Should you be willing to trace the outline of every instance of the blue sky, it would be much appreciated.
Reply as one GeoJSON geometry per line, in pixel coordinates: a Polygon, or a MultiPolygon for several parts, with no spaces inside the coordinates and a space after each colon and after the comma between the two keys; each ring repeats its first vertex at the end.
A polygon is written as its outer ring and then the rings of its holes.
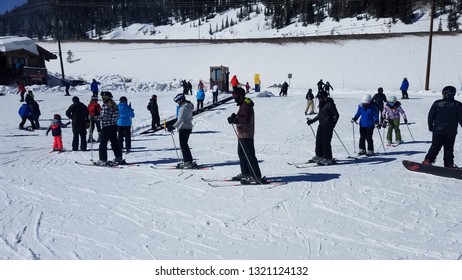
{"type": "Polygon", "coordinates": [[[0,0],[0,14],[2,14],[10,10],[27,2],[27,0],[0,0]]]}

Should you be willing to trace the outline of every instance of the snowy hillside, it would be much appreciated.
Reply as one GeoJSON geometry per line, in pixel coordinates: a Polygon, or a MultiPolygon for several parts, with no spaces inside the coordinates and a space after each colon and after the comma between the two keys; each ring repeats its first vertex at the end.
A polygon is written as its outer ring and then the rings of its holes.
{"type": "MultiPolygon", "coordinates": [[[[171,25],[159,26],[154,26],[151,24],[134,24],[125,28],[119,27],[100,38],[104,40],[119,39],[129,40],[127,39],[228,39],[263,38],[298,37],[325,35],[378,34],[412,32],[426,32],[429,30],[430,12],[424,6],[422,9],[415,11],[418,21],[412,24],[405,24],[398,20],[394,24],[392,18],[383,18],[379,19],[367,17],[366,15],[358,15],[358,17],[341,19],[339,22],[335,21],[331,18],[327,18],[318,25],[314,24],[306,26],[299,22],[295,19],[293,23],[281,29],[271,29],[271,17],[266,17],[263,12],[257,14],[254,12],[240,22],[238,19],[239,9],[232,9],[224,13],[216,15],[206,22],[201,21],[200,26],[198,20],[190,21],[185,23],[175,22],[171,25]],[[223,22],[232,21],[236,24],[227,28],[222,28],[223,22]]],[[[447,15],[444,14],[434,19],[434,27],[436,32],[441,22],[441,29],[447,32],[447,15]]],[[[264,6],[259,3],[259,10],[264,11],[264,6]]],[[[462,19],[458,20],[462,25],[462,19]]]]}

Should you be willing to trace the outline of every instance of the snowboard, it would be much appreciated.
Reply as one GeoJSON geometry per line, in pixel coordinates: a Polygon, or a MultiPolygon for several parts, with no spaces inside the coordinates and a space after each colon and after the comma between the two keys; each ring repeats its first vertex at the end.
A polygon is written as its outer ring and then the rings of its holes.
{"type": "Polygon", "coordinates": [[[411,161],[407,160],[403,160],[402,162],[405,168],[409,170],[414,172],[418,172],[432,175],[444,177],[457,179],[462,180],[462,169],[448,168],[439,166],[429,165],[425,165],[421,163],[411,161]]]}

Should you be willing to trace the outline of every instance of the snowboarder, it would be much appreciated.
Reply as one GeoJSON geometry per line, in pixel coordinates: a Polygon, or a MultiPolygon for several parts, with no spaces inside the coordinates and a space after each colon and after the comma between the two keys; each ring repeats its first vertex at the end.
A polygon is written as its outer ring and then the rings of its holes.
{"type": "Polygon", "coordinates": [[[118,138],[118,142],[120,149],[123,149],[123,143],[125,139],[125,147],[126,153],[129,153],[131,148],[131,132],[132,120],[135,116],[134,111],[131,106],[132,103],[128,104],[128,100],[125,96],[121,96],[119,100],[118,109],[119,113],[119,117],[117,121],[118,138]]]}
{"type": "Polygon", "coordinates": [[[93,79],[91,84],[90,85],[90,89],[93,94],[93,96],[98,96],[99,90],[98,85],[101,83],[99,82],[94,79],[93,79]]]}
{"type": "Polygon", "coordinates": [[[452,86],[445,86],[442,91],[443,99],[440,99],[434,102],[428,114],[428,123],[429,131],[433,132],[432,139],[432,143],[423,163],[429,165],[433,164],[442,147],[444,148],[444,155],[443,159],[444,163],[444,167],[458,168],[454,163],[454,145],[458,128],[458,124],[462,126],[462,103],[454,99],[456,91],[456,88],[452,86]]]}
{"type": "Polygon", "coordinates": [[[54,138],[53,147],[53,151],[63,152],[64,148],[63,148],[61,127],[66,127],[69,123],[68,124],[64,124],[62,123],[60,114],[55,114],[51,123],[49,127],[46,132],[47,137],[50,131],[51,130],[53,138],[54,138]]]}
{"type": "Polygon", "coordinates": [[[120,147],[118,143],[117,134],[117,121],[119,117],[118,106],[113,100],[113,96],[111,92],[106,91],[102,91],[101,96],[103,100],[103,104],[100,118],[101,122],[101,136],[99,148],[99,160],[95,163],[98,165],[111,165],[124,164],[125,162],[122,157],[122,152],[120,147]],[[107,157],[107,146],[108,142],[111,142],[111,145],[115,158],[112,162],[108,162],[107,157]]]}
{"type": "Polygon", "coordinates": [[[409,83],[406,77],[404,78],[403,79],[403,80],[401,84],[400,89],[402,92],[402,99],[409,99],[407,90],[408,90],[409,87],[409,83]]]}
{"type": "Polygon", "coordinates": [[[262,177],[258,162],[255,153],[254,141],[255,125],[254,102],[245,96],[245,91],[242,87],[237,87],[232,94],[233,99],[239,107],[237,114],[233,113],[227,120],[229,124],[236,125],[236,133],[238,140],[238,151],[241,173],[238,175],[232,178],[232,180],[238,180],[246,184],[253,182],[257,184],[265,184],[267,183],[266,179],[262,177]]]}
{"type": "Polygon", "coordinates": [[[333,99],[329,97],[327,91],[322,91],[318,94],[319,104],[319,112],[317,116],[313,119],[307,118],[307,124],[310,125],[319,120],[319,124],[316,135],[316,144],[315,151],[316,155],[309,162],[315,162],[321,165],[331,165],[335,164],[332,155],[332,151],[331,142],[333,134],[334,128],[339,118],[339,114],[333,99]]]}
{"type": "Polygon", "coordinates": [[[384,103],[388,102],[387,101],[386,95],[383,92],[383,88],[381,87],[379,87],[376,94],[372,97],[373,102],[376,104],[379,110],[380,118],[380,123],[384,124],[383,123],[383,115],[382,113],[384,109],[384,103]]]}
{"type": "Polygon", "coordinates": [[[400,144],[403,142],[401,138],[400,127],[399,129],[400,121],[400,115],[402,115],[404,119],[404,123],[407,124],[407,118],[405,113],[401,106],[401,103],[397,100],[395,96],[391,96],[389,100],[384,107],[383,114],[382,112],[383,119],[386,119],[388,124],[387,141],[388,145],[392,145],[392,135],[395,130],[395,134],[396,144],[400,144]]]}
{"type": "Polygon", "coordinates": [[[24,96],[26,92],[26,89],[23,83],[19,81],[17,82],[18,86],[18,90],[16,94],[20,93],[20,102],[24,102],[24,96]]]}
{"type": "Polygon", "coordinates": [[[328,82],[330,81],[326,81],[326,82],[324,86],[324,91],[326,91],[328,95],[329,97],[330,95],[330,90],[334,90],[330,83],[328,82]]]}
{"type": "Polygon", "coordinates": [[[193,116],[194,106],[191,102],[186,99],[184,94],[179,94],[174,97],[174,102],[177,103],[179,108],[177,121],[172,125],[167,128],[168,132],[173,132],[173,130],[177,128],[179,132],[179,138],[180,148],[182,152],[183,156],[183,161],[177,164],[177,168],[182,169],[190,169],[197,168],[197,163],[193,162],[193,158],[188,144],[189,137],[192,131],[193,126],[192,123],[193,116]]]}
{"type": "Polygon", "coordinates": [[[88,142],[99,142],[100,140],[101,127],[100,120],[100,116],[102,109],[99,103],[98,102],[98,96],[92,96],[91,99],[90,104],[89,102],[88,107],[90,126],[88,142]],[[98,136],[96,141],[93,137],[93,133],[95,128],[95,125],[97,130],[98,136]]]}
{"type": "Polygon", "coordinates": [[[285,80],[281,87],[281,89],[279,95],[279,96],[283,95],[281,96],[287,96],[287,92],[289,87],[288,83],[285,80]]]}
{"type": "Polygon", "coordinates": [[[73,133],[72,150],[74,151],[78,151],[79,143],[79,137],[80,139],[80,151],[87,151],[86,133],[87,123],[89,127],[88,110],[87,106],[82,103],[76,95],[72,99],[73,104],[69,106],[66,112],[66,116],[72,121],[72,129],[73,133]]]}
{"type": "Polygon", "coordinates": [[[304,113],[305,113],[306,116],[308,113],[308,111],[310,111],[309,113],[310,115],[315,114],[314,109],[314,96],[312,92],[312,89],[309,89],[306,95],[307,105],[304,113]]]}
{"type": "Polygon", "coordinates": [[[370,156],[374,155],[373,134],[375,125],[380,130],[379,117],[379,111],[377,106],[372,100],[371,95],[367,94],[362,98],[361,104],[358,105],[357,111],[355,115],[352,120],[355,124],[359,117],[360,119],[360,129],[359,150],[358,155],[365,155],[370,156]],[[367,153],[366,150],[366,140],[367,142],[367,153]]]}
{"type": "Polygon", "coordinates": [[[153,131],[156,127],[160,127],[160,120],[158,107],[157,100],[157,95],[152,95],[150,101],[147,106],[147,110],[149,110],[151,114],[152,120],[151,125],[152,123],[152,127],[153,131]]]}
{"type": "Polygon", "coordinates": [[[36,128],[32,115],[32,112],[30,107],[27,103],[23,103],[25,104],[22,104],[18,111],[19,116],[20,114],[21,120],[21,121],[19,125],[19,129],[24,129],[24,125],[27,119],[28,120],[29,120],[31,124],[31,128],[34,129],[36,128]]]}

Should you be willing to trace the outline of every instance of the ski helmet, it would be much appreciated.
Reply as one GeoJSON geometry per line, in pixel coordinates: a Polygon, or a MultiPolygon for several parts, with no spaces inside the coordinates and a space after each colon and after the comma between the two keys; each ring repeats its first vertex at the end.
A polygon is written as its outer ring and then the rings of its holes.
{"type": "Polygon", "coordinates": [[[381,87],[378,88],[378,93],[383,93],[383,88],[381,87]]]}
{"type": "Polygon", "coordinates": [[[396,100],[397,100],[395,96],[391,96],[388,100],[388,103],[393,106],[395,104],[396,100]]]}
{"type": "Polygon", "coordinates": [[[57,120],[61,120],[61,118],[60,114],[54,114],[54,117],[53,118],[57,120]]]}
{"type": "Polygon", "coordinates": [[[183,94],[178,94],[174,97],[173,101],[174,99],[174,102],[179,102],[179,101],[181,102],[185,100],[185,95],[183,94]]]}
{"type": "Polygon", "coordinates": [[[246,95],[244,94],[246,94],[244,89],[241,87],[237,87],[237,88],[233,90],[232,95],[233,97],[244,96],[246,95]]]}
{"type": "Polygon", "coordinates": [[[452,86],[447,86],[443,88],[442,93],[443,97],[450,96],[455,96],[456,90],[456,88],[452,86]]]}
{"type": "Polygon", "coordinates": [[[126,103],[128,103],[128,99],[124,96],[122,96],[121,98],[120,96],[119,102],[126,103]]]}
{"type": "Polygon", "coordinates": [[[72,99],[73,103],[75,103],[79,102],[79,98],[76,96],[75,95],[72,99]]]}
{"type": "Polygon", "coordinates": [[[154,100],[158,99],[157,98],[157,95],[152,95],[151,99],[154,100]]]}
{"type": "Polygon", "coordinates": [[[364,95],[361,101],[361,103],[366,104],[371,102],[371,98],[372,99],[370,94],[365,94],[367,95],[364,95]]]}
{"type": "Polygon", "coordinates": [[[317,95],[317,98],[320,99],[320,98],[325,99],[328,97],[328,93],[325,91],[324,90],[320,91],[317,95]]]}
{"type": "Polygon", "coordinates": [[[102,96],[103,100],[112,100],[113,98],[113,96],[111,92],[106,91],[102,91],[101,94],[101,98],[102,96]]]}

